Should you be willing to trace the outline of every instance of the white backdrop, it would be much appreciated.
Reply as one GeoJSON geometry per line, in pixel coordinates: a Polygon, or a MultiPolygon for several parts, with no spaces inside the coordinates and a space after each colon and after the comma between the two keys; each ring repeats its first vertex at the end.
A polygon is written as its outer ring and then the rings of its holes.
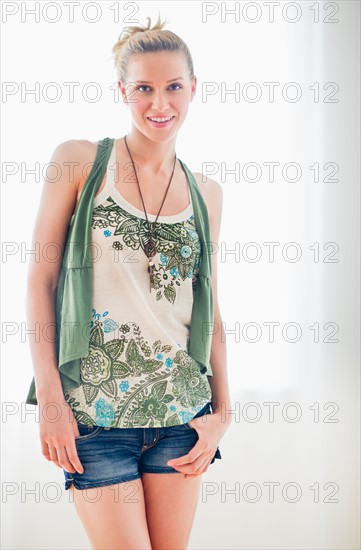
{"type": "Polygon", "coordinates": [[[168,18],[168,27],[186,40],[193,57],[199,87],[177,141],[177,154],[194,171],[207,173],[224,186],[224,208],[220,241],[219,300],[227,338],[228,370],[235,417],[220,446],[223,458],[210,467],[205,475],[189,549],[359,549],[360,505],[359,338],[360,94],[360,4],[356,1],[328,2],[276,2],[273,13],[267,2],[80,2],[74,4],[74,22],[64,2],[38,2],[38,16],[34,16],[35,2],[2,2],[2,297],[2,549],[81,549],[90,547],[67,491],[63,490],[63,472],[41,455],[36,408],[24,403],[32,376],[32,369],[25,315],[25,286],[32,232],[43,183],[41,171],[56,146],[67,139],[97,140],[107,136],[119,138],[131,127],[125,105],[114,100],[117,80],[110,51],[124,24],[146,23],[146,16],[168,18]],[[95,89],[87,84],[96,82],[100,96],[93,101],[95,89]],[[76,83],[73,100],[70,96],[69,83],[76,83]]]}

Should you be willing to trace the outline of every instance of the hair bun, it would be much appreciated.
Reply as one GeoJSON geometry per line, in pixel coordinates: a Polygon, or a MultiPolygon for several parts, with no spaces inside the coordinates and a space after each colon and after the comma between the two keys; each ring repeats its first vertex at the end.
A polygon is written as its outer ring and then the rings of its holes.
{"type": "Polygon", "coordinates": [[[150,31],[159,30],[163,29],[167,21],[161,22],[160,15],[158,15],[158,20],[152,28],[151,25],[151,18],[147,15],[147,25],[141,26],[132,26],[124,27],[121,32],[118,38],[118,41],[122,41],[123,43],[133,35],[139,32],[143,32],[150,31]]]}
{"type": "Polygon", "coordinates": [[[171,52],[180,51],[184,54],[188,65],[190,78],[193,78],[193,63],[191,55],[187,46],[183,40],[177,35],[171,31],[164,28],[168,21],[162,21],[158,12],[158,20],[152,27],[151,22],[151,18],[147,15],[147,24],[143,25],[127,26],[123,28],[118,38],[112,49],[114,56],[114,65],[117,70],[119,80],[125,83],[126,79],[127,69],[129,59],[132,55],[143,54],[148,52],[167,51],[171,52]]]}

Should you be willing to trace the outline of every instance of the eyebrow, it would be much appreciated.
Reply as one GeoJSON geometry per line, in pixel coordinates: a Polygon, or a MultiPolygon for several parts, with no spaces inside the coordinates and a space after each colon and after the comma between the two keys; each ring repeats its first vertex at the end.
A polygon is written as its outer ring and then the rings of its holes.
{"type": "MultiPolygon", "coordinates": [[[[136,79],[135,83],[142,83],[151,84],[152,82],[153,81],[137,80],[136,79]]],[[[172,82],[178,80],[185,80],[181,77],[176,77],[178,78],[174,78],[170,80],[166,81],[166,83],[172,82]]]]}

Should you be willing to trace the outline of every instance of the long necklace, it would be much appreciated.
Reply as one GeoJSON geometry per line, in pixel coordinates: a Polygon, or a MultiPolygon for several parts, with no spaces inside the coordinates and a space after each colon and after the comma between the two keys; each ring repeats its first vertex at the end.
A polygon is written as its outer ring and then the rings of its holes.
{"type": "MultiPolygon", "coordinates": [[[[147,214],[142,194],[140,187],[136,169],[135,170],[135,165],[128,146],[127,141],[125,135],[124,139],[126,147],[132,163],[138,186],[148,227],[149,234],[149,238],[144,247],[144,251],[147,256],[149,260],[147,269],[150,277],[150,292],[153,284],[154,271],[154,267],[153,258],[156,253],[156,245],[153,236],[153,230],[150,225],[147,214]]],[[[175,153],[173,168],[171,175],[164,197],[157,215],[155,221],[151,224],[156,224],[167,194],[173,177],[177,156],[175,153]]]]}

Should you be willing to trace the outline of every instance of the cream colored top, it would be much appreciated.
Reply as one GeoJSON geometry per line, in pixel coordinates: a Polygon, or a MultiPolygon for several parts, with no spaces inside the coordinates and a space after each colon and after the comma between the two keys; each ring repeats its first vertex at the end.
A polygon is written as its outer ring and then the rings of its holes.
{"type": "MultiPolygon", "coordinates": [[[[188,188],[189,205],[181,212],[171,216],[158,216],[157,226],[153,230],[158,251],[154,257],[154,281],[151,289],[148,268],[148,259],[143,248],[149,236],[145,213],[127,202],[115,186],[116,139],[109,159],[104,188],[94,199],[91,242],[93,265],[93,315],[90,321],[91,333],[89,354],[81,360],[82,385],[64,394],[79,422],[111,427],[163,427],[186,423],[212,398],[207,375],[200,373],[199,365],[187,352],[194,290],[197,282],[200,259],[200,244],[194,221],[191,195],[188,188]]],[[[156,215],[148,214],[149,222],[155,221],[156,215]]]]}

